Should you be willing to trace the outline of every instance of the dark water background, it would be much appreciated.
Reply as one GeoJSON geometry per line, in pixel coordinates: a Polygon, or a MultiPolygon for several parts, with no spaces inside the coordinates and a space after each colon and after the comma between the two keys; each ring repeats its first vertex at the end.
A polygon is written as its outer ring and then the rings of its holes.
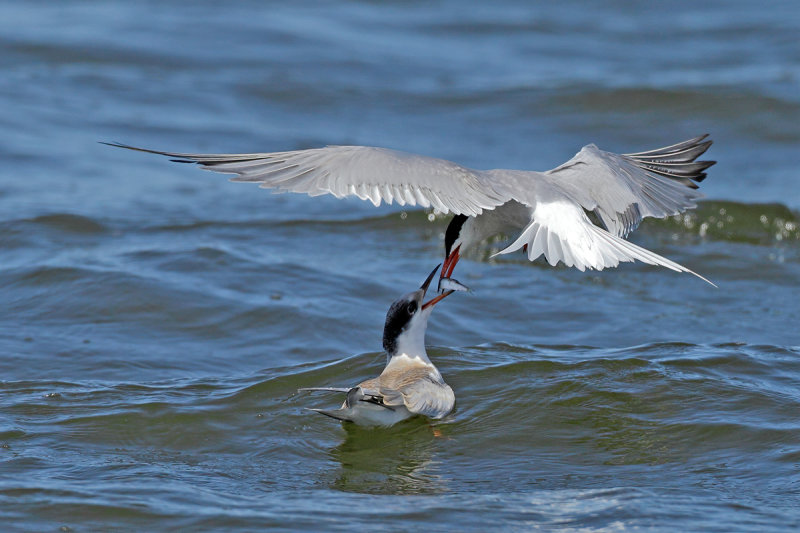
{"type": "Polygon", "coordinates": [[[800,149],[800,10],[795,2],[495,2],[472,6],[459,2],[26,2],[0,2],[0,522],[4,531],[344,530],[603,530],[786,531],[800,526],[800,149]],[[707,131],[716,140],[708,156],[719,161],[702,187],[709,200],[683,218],[644,223],[632,239],[713,279],[717,290],[688,275],[637,265],[591,274],[526,262],[521,256],[487,260],[496,243],[459,266],[459,278],[476,289],[438,306],[429,329],[430,354],[457,394],[457,412],[434,427],[417,420],[381,432],[347,428],[302,409],[336,404],[339,398],[297,395],[298,386],[350,385],[381,371],[380,337],[385,311],[394,298],[419,284],[440,257],[446,218],[359,202],[269,193],[166,160],[98,145],[102,139],[178,151],[272,151],[335,144],[373,144],[442,157],[476,168],[553,168],[589,142],[620,152],[654,149],[707,131]]]}

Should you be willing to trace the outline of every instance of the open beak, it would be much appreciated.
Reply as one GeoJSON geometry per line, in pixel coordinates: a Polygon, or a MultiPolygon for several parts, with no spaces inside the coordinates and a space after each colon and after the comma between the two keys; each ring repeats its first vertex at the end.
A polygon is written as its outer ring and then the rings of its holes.
{"type": "Polygon", "coordinates": [[[441,272],[440,279],[446,278],[450,278],[455,267],[460,258],[459,254],[461,245],[459,244],[447,257],[444,262],[441,272]]]}
{"type": "Polygon", "coordinates": [[[438,264],[428,276],[421,286],[420,288],[423,290],[423,297],[427,291],[428,288],[436,273],[441,265],[442,264],[438,264]]]}
{"type": "MultiPolygon", "coordinates": [[[[434,305],[446,297],[456,291],[452,290],[448,290],[440,294],[431,300],[421,306],[423,310],[434,305]]],[[[423,299],[426,292],[441,265],[437,265],[433,270],[428,276],[424,283],[420,286],[423,291],[423,299]]]]}
{"type": "Polygon", "coordinates": [[[448,290],[463,291],[469,291],[470,289],[451,277],[453,271],[460,258],[460,243],[446,258],[443,264],[438,285],[438,290],[441,294],[448,290]]]}

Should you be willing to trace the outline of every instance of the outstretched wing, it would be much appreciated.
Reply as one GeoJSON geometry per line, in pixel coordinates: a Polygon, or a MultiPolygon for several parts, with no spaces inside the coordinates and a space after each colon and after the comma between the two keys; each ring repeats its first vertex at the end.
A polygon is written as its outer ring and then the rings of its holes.
{"type": "Polygon", "coordinates": [[[615,235],[623,237],[636,228],[644,217],[661,218],[674,215],[696,206],[695,201],[703,196],[697,191],[698,185],[706,176],[705,170],[714,165],[716,161],[695,161],[713,144],[706,134],[674,145],[649,151],[622,155],[604,151],[591,144],[586,146],[570,160],[556,168],[542,174],[548,182],[561,190],[587,210],[595,213],[608,231],[615,235]]]}
{"type": "Polygon", "coordinates": [[[270,153],[232,154],[199,154],[168,152],[144,149],[116,143],[103,143],[113,146],[167,156],[178,162],[196,163],[206,170],[236,175],[231,181],[258,183],[261,187],[312,195],[331,194],[338,198],[353,196],[370,201],[377,206],[382,202],[433,208],[437,211],[476,216],[509,200],[496,192],[485,172],[467,168],[446,160],[382,148],[359,146],[329,146],[324,148],[270,153]]]}

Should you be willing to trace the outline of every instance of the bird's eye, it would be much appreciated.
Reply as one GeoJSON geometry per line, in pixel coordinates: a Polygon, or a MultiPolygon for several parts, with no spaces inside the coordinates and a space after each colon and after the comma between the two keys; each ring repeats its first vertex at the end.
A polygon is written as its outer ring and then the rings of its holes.
{"type": "Polygon", "coordinates": [[[413,302],[410,302],[407,308],[408,312],[409,315],[413,315],[417,310],[418,306],[416,302],[412,301],[413,302]]]}

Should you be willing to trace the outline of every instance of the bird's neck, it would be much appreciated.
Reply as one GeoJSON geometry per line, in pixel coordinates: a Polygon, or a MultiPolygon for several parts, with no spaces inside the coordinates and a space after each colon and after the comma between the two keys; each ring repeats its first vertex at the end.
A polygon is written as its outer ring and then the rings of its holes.
{"type": "Polygon", "coordinates": [[[426,364],[431,364],[426,352],[425,345],[425,339],[427,320],[423,323],[413,323],[410,328],[402,332],[397,338],[392,350],[388,355],[388,364],[396,357],[404,356],[410,359],[417,359],[426,364]]]}
{"type": "Polygon", "coordinates": [[[412,366],[426,367],[431,370],[438,372],[433,364],[424,353],[413,356],[404,353],[400,353],[389,357],[386,367],[384,371],[391,371],[396,368],[401,368],[406,369],[412,366]]]}
{"type": "Polygon", "coordinates": [[[476,217],[469,217],[464,223],[461,229],[460,237],[461,243],[461,254],[463,255],[466,251],[471,249],[495,233],[497,229],[494,223],[494,212],[487,210],[479,219],[476,217]]]}

